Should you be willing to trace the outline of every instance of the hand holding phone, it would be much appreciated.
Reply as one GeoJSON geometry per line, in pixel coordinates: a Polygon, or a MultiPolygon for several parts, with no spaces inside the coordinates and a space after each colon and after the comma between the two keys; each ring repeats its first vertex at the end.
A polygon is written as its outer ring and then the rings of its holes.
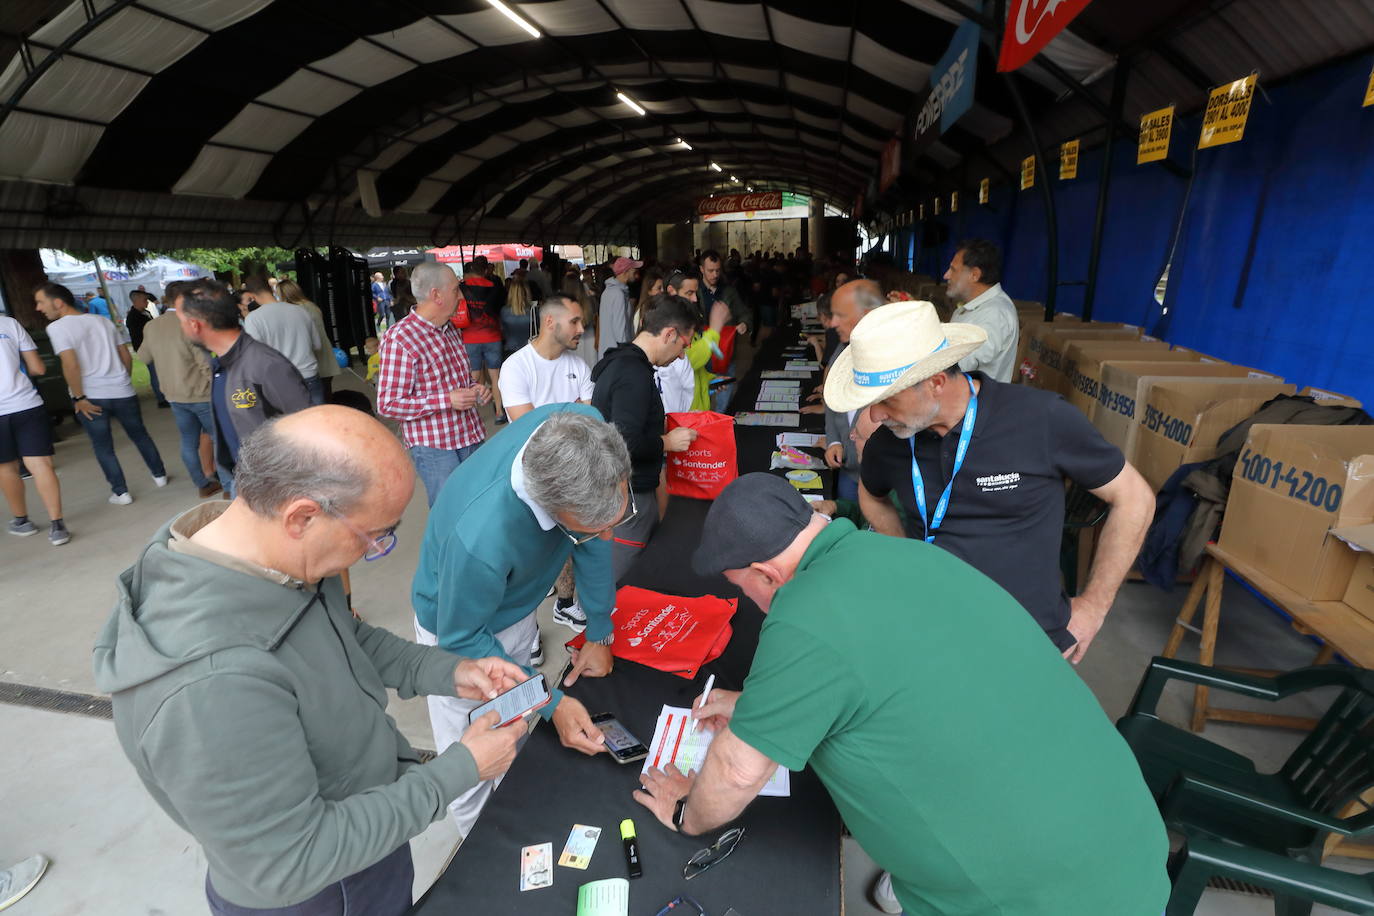
{"type": "Polygon", "coordinates": [[[469,715],[470,725],[489,712],[496,712],[498,717],[494,727],[506,726],[550,702],[551,696],[544,675],[538,674],[472,710],[469,715]]]}

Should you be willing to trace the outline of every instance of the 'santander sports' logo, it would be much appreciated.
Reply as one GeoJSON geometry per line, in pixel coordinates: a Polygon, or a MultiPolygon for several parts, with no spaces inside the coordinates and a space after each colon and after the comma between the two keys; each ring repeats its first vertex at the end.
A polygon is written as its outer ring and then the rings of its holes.
{"type": "Polygon", "coordinates": [[[255,391],[250,388],[241,388],[236,390],[231,394],[230,399],[233,407],[240,409],[250,409],[256,407],[258,402],[258,398],[255,391]]]}

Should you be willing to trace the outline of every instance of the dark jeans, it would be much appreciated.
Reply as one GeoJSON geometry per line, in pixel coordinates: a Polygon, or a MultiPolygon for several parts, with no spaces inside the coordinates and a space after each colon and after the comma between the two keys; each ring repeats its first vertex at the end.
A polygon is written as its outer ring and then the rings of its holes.
{"type": "Polygon", "coordinates": [[[241,907],[224,900],[215,890],[207,874],[206,894],[212,916],[325,916],[401,916],[411,905],[414,872],[409,843],[404,843],[396,850],[375,864],[329,886],[304,902],[280,908],[257,908],[241,907]]]}
{"type": "Polygon", "coordinates": [[[160,406],[164,406],[169,403],[165,398],[162,391],[161,391],[157,373],[154,365],[150,364],[147,366],[149,373],[150,381],[150,385],[156,399],[156,403],[160,406]]]}
{"type": "MultiPolygon", "coordinates": [[[[209,402],[171,402],[171,407],[180,437],[180,452],[181,458],[193,482],[199,488],[209,483],[203,472],[199,453],[200,433],[214,437],[212,408],[209,402]]],[[[229,487],[230,476],[224,469],[216,469],[221,484],[225,489],[229,487]]]]}
{"type": "Polygon", "coordinates": [[[316,406],[323,405],[326,401],[326,394],[323,381],[317,376],[306,380],[306,384],[309,394],[310,402],[312,406],[316,406]]]}
{"type": "Polygon", "coordinates": [[[836,498],[858,502],[859,496],[858,490],[859,482],[856,476],[847,470],[840,469],[836,482],[836,498]]]}
{"type": "Polygon", "coordinates": [[[78,420],[91,440],[96,457],[114,494],[124,494],[128,488],[115,451],[112,433],[112,421],[117,419],[128,437],[138,449],[151,474],[155,477],[166,476],[166,471],[162,459],[154,442],[144,426],[137,397],[113,399],[91,398],[91,403],[101,408],[103,413],[91,420],[77,413],[78,420]]]}

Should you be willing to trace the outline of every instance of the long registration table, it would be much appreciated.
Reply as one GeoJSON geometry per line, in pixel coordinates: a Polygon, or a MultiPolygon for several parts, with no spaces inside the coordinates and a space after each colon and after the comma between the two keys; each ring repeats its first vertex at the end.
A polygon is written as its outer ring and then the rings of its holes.
{"type": "MultiPolygon", "coordinates": [[[[627,874],[619,833],[620,820],[633,818],[640,841],[644,875],[630,881],[630,915],[651,916],[680,893],[693,897],[713,916],[722,916],[731,906],[742,916],[793,913],[821,914],[842,912],[840,823],[828,794],[810,771],[792,774],[789,798],[756,798],[737,823],[747,834],[729,859],[687,882],[681,869],[694,852],[712,844],[723,829],[697,837],[682,837],[668,830],[633,799],[642,762],[619,765],[604,753],[590,758],[562,747],[554,729],[543,721],[534,729],[473,829],[435,885],[410,911],[413,916],[467,915],[572,916],[580,884],[627,874]],[[582,870],[555,865],[553,886],[524,892],[519,891],[520,851],[525,846],[552,842],[555,862],[575,823],[602,828],[589,868],[582,870]]],[[[740,600],[726,651],[691,681],[619,659],[609,678],[580,680],[567,693],[581,700],[592,714],[611,712],[646,744],[651,741],[662,705],[690,706],[714,672],[718,688],[740,690],[750,666],[764,615],[722,577],[701,578],[691,570],[691,555],[698,542],[709,503],[674,497],[650,544],[622,583],[682,596],[709,594],[740,600]]],[[[775,428],[736,428],[741,473],[767,468],[775,428]]],[[[742,394],[752,386],[748,377],[740,382],[742,394]]]]}

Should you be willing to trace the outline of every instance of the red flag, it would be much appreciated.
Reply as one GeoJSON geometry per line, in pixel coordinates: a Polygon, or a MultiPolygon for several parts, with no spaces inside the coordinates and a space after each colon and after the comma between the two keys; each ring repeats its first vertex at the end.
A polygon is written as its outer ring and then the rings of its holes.
{"type": "Polygon", "coordinates": [[[1027,63],[1037,54],[1085,8],[1091,0],[1010,0],[1007,19],[997,71],[1002,72],[1013,71],[1027,63]]]}

